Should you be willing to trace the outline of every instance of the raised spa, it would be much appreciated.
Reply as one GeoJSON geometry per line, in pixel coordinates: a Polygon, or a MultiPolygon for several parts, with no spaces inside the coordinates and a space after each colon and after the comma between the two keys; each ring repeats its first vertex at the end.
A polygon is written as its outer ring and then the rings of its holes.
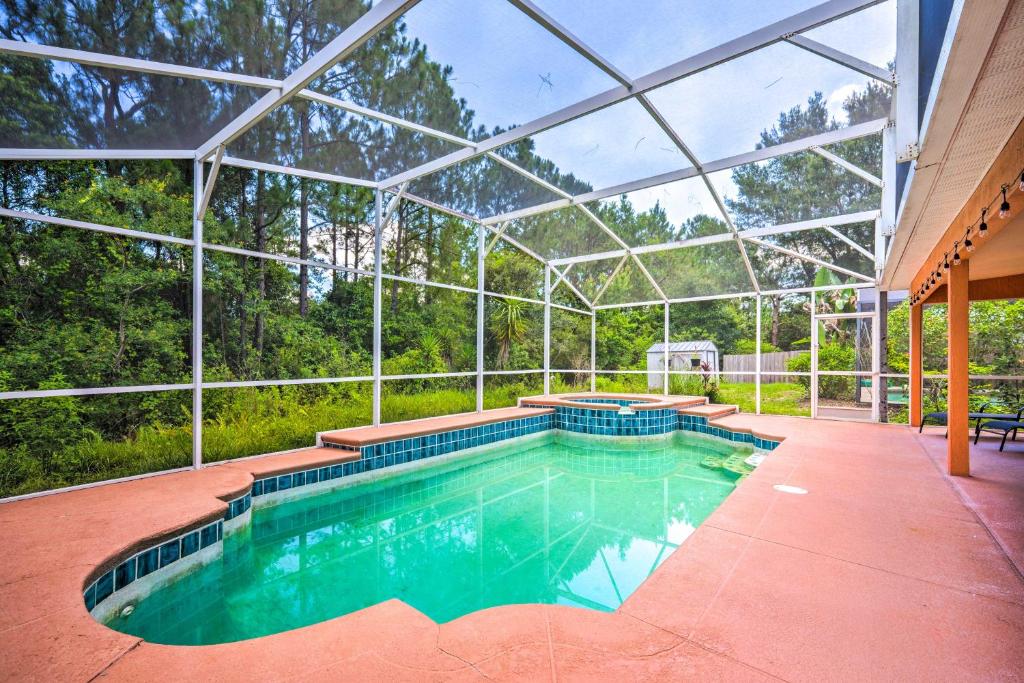
{"type": "Polygon", "coordinates": [[[159,644],[212,644],[262,636],[331,619],[394,597],[402,600],[441,623],[482,608],[511,603],[557,603],[607,611],[616,609],[732,491],[741,472],[723,463],[742,463],[753,447],[685,432],[652,439],[600,438],[549,431],[411,470],[254,508],[250,523],[225,536],[222,555],[164,584],[107,620],[111,627],[159,644]]]}

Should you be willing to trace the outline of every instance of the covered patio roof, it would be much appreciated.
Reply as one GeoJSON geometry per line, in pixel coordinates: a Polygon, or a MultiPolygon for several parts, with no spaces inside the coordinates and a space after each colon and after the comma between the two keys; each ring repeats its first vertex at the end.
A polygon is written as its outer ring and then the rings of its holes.
{"type": "Polygon", "coordinates": [[[950,474],[970,475],[969,382],[969,306],[971,301],[1024,298],[1024,125],[1024,80],[1014,56],[1024,42],[1024,3],[997,3],[966,7],[946,38],[942,57],[949,62],[929,95],[920,158],[911,172],[892,254],[880,281],[909,288],[911,307],[911,425],[921,425],[923,415],[922,306],[941,303],[947,305],[949,384],[947,467],[950,474]]]}

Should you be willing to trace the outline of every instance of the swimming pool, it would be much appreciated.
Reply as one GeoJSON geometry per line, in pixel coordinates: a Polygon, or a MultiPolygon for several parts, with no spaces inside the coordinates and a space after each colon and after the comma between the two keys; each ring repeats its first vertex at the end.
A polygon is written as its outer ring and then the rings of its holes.
{"type": "Polygon", "coordinates": [[[116,615],[107,625],[155,643],[190,645],[229,642],[289,630],[336,617],[397,597],[441,623],[488,606],[516,603],[558,603],[608,611],[616,609],[735,488],[737,474],[721,465],[753,452],[752,447],[682,432],[654,439],[614,439],[549,432],[451,460],[253,510],[250,524],[225,537],[222,556],[139,599],[128,616],[116,615]]]}

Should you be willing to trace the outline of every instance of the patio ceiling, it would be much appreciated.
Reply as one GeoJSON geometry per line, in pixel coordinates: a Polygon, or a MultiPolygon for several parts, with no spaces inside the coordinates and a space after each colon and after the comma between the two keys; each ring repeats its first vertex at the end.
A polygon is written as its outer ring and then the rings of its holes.
{"type": "MultiPolygon", "coordinates": [[[[724,202],[721,178],[732,169],[798,153],[812,152],[871,186],[880,187],[884,180],[827,149],[830,144],[893,131],[890,116],[770,146],[745,149],[744,135],[709,118],[694,121],[680,114],[680,103],[721,90],[723,101],[741,107],[766,99],[779,111],[795,103],[772,103],[773,92],[742,80],[753,54],[787,61],[798,74],[801,64],[812,62],[895,89],[893,73],[858,56],[845,34],[856,33],[860,13],[879,5],[895,6],[896,0],[838,0],[779,3],[709,31],[717,45],[671,46],[641,54],[618,49],[613,26],[593,26],[573,11],[548,12],[552,3],[515,0],[500,4],[502,30],[486,38],[508,59],[508,73],[490,73],[478,106],[486,108],[491,100],[502,102],[504,115],[527,122],[473,137],[434,128],[418,114],[403,116],[323,92],[346,60],[355,59],[379,31],[404,23],[414,34],[442,21],[447,37],[429,47],[459,63],[460,55],[448,47],[478,29],[459,17],[473,8],[455,0],[383,0],[370,7],[301,66],[288,74],[244,74],[2,39],[0,53],[200,82],[223,90],[237,114],[221,126],[206,132],[194,147],[174,149],[0,149],[2,159],[187,158],[210,164],[212,171],[203,191],[208,195],[220,164],[366,187],[441,210],[485,226],[494,241],[500,239],[551,266],[554,275],[592,308],[617,273],[633,267],[648,281],[654,302],[756,294],[774,289],[752,262],[751,254],[762,252],[831,269],[852,283],[872,284],[885,254],[879,247],[881,225],[894,219],[878,210],[740,229],[724,202]],[[332,167],[314,167],[287,148],[259,149],[247,144],[247,134],[275,122],[299,100],[322,112],[344,111],[351,120],[406,137],[389,151],[390,164],[356,169],[342,153],[331,157],[332,167]],[[656,188],[674,191],[683,189],[702,195],[726,229],[720,234],[656,244],[628,244],[594,210],[600,201],[656,188]],[[721,283],[717,290],[674,298],[667,253],[685,249],[695,253],[733,248],[740,276],[721,283]],[[565,186],[525,169],[509,150],[525,140],[542,149],[559,149],[555,142],[575,139],[589,132],[606,148],[608,163],[589,165],[571,152],[559,162],[563,172],[575,174],[587,190],[565,186]],[[486,165],[508,196],[504,210],[493,210],[470,197],[445,195],[444,174],[473,165],[486,165]],[[772,242],[773,235],[823,230],[843,241],[865,267],[857,270],[772,242]],[[574,78],[557,91],[541,71],[538,97],[531,99],[509,73],[570,62],[574,78]],[[566,274],[572,265],[607,261],[602,289],[585,297],[566,274]],[[875,223],[875,244],[861,244],[843,235],[841,227],[859,223],[875,223]],[[553,226],[575,225],[562,243],[550,245],[553,226]],[[627,121],[640,140],[617,135],[627,121]],[[639,156],[641,163],[616,164],[627,155],[639,156]],[[538,235],[549,240],[542,249],[538,235]]],[[[620,16],[625,28],[652,32],[658,16],[620,16]]],[[[473,71],[470,63],[453,64],[452,82],[473,71]]],[[[622,15],[610,3],[592,9],[622,15]]],[[[774,120],[755,121],[755,128],[773,126],[774,120]]],[[[646,303],[640,300],[605,305],[646,303]]]]}

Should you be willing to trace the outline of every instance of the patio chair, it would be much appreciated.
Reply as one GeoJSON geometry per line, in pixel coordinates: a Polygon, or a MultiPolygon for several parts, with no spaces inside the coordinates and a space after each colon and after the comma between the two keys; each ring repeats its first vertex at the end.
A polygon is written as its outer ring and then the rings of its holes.
{"type": "MultiPolygon", "coordinates": [[[[992,402],[986,402],[981,406],[977,412],[969,412],[968,416],[969,420],[975,420],[976,438],[979,433],[980,426],[982,420],[993,420],[1016,421],[1020,421],[1023,408],[1016,413],[990,413],[985,411],[994,405],[992,402]]],[[[944,411],[939,412],[932,412],[923,416],[919,430],[919,434],[923,432],[923,428],[927,423],[929,419],[933,420],[939,425],[948,425],[948,412],[944,411]]]]}
{"type": "Polygon", "coordinates": [[[1002,438],[999,451],[1003,451],[1008,435],[1013,434],[1012,440],[1016,440],[1017,430],[1024,430],[1024,422],[1018,421],[993,420],[983,424],[979,429],[975,439],[976,445],[982,431],[1002,434],[1002,438]]]}
{"type": "Polygon", "coordinates": [[[1015,415],[1008,418],[990,420],[983,423],[979,421],[974,442],[977,445],[982,431],[991,433],[1002,434],[1002,438],[999,450],[1003,451],[1008,436],[1012,433],[1012,440],[1016,441],[1018,430],[1024,430],[1024,421],[1021,420],[1024,415],[1024,406],[1015,415]]]}

